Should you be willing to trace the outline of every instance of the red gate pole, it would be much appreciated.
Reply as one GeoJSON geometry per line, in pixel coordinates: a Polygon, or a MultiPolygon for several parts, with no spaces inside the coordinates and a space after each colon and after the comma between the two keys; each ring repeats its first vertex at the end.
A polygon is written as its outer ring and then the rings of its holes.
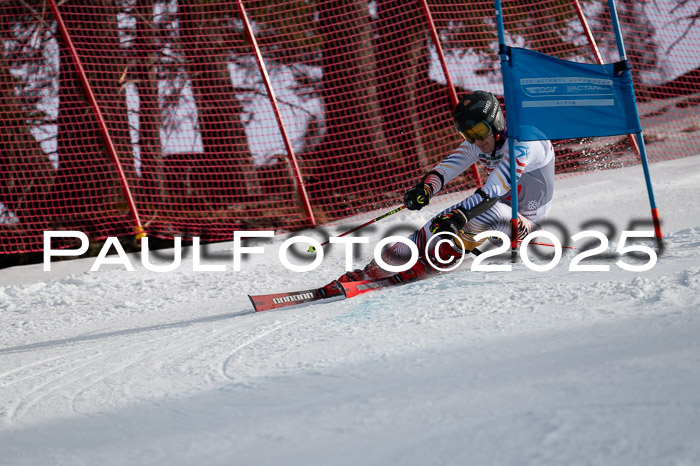
{"type": "MultiPolygon", "coordinates": [[[[603,64],[604,62],[601,54],[591,30],[588,24],[581,6],[579,0],[572,0],[577,14],[595,58],[598,64],[603,64]]],[[[637,155],[641,157],[641,151],[633,134],[629,134],[628,137],[632,146],[637,154],[637,155]]]]}
{"type": "MultiPolygon", "coordinates": [[[[420,0],[421,5],[426,19],[432,40],[434,44],[442,67],[443,73],[445,77],[452,108],[455,108],[459,101],[446,61],[432,15],[426,0],[420,0]]],[[[472,167],[472,175],[478,186],[482,185],[481,178],[475,163],[472,167]]]]}
{"type": "Polygon", "coordinates": [[[300,196],[308,220],[313,228],[317,225],[309,200],[292,146],[278,104],[263,58],[253,31],[245,8],[243,4],[243,0],[237,0],[238,7],[250,42],[255,52],[256,59],[258,63],[279,127],[289,158],[298,188],[298,192],[300,196]]]}
{"type": "Polygon", "coordinates": [[[134,201],[130,188],[109,131],[86,74],[55,0],[49,0],[50,7],[55,18],[61,35],[70,54],[73,62],[76,67],[81,84],[98,122],[101,134],[109,155],[117,171],[118,176],[123,194],[129,207],[130,215],[134,223],[136,238],[139,239],[145,236],[145,232],[140,220],[137,208],[134,201]]]}

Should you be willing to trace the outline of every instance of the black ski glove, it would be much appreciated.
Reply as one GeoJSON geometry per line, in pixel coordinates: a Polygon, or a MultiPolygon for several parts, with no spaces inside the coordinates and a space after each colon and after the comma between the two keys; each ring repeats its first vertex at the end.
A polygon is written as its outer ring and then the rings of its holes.
{"type": "Polygon", "coordinates": [[[404,196],[404,205],[410,210],[419,210],[428,205],[432,196],[432,189],[429,185],[425,184],[421,181],[419,184],[409,189],[404,196]]]}
{"type": "Polygon", "coordinates": [[[449,232],[457,235],[461,230],[465,228],[469,218],[466,209],[460,206],[455,209],[440,216],[434,219],[429,229],[430,229],[431,233],[436,234],[442,232],[449,232]]]}

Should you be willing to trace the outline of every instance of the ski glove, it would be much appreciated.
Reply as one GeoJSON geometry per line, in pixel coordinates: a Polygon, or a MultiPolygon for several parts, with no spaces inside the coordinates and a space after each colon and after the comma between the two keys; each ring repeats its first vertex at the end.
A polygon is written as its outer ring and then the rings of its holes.
{"type": "Polygon", "coordinates": [[[432,196],[432,189],[430,185],[421,182],[407,191],[404,196],[404,205],[410,210],[419,210],[428,205],[432,196]]]}
{"type": "Polygon", "coordinates": [[[434,219],[429,229],[430,229],[431,233],[436,234],[443,232],[449,232],[458,235],[460,231],[465,228],[469,218],[467,210],[460,206],[455,209],[440,216],[434,219]]]}

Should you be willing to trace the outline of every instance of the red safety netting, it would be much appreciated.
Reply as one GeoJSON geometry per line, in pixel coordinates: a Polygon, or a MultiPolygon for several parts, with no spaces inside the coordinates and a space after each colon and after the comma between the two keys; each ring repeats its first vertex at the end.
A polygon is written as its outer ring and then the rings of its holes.
{"type": "MultiPolygon", "coordinates": [[[[230,240],[235,229],[296,230],[399,203],[405,190],[461,142],[450,121],[454,97],[477,87],[503,95],[492,1],[310,1],[90,0],[0,0],[0,254],[41,251],[44,230],[80,230],[96,240],[111,236],[130,237],[142,227],[150,237],[198,236],[208,240],[230,240]]],[[[700,35],[694,23],[699,7],[692,2],[623,0],[617,2],[651,161],[697,154],[700,131],[696,108],[700,100],[700,35]]],[[[588,62],[618,60],[606,1],[517,1],[503,1],[508,42],[564,58],[588,62]],[[588,36],[577,11],[577,3],[592,35],[588,36]]],[[[558,174],[623,166],[639,161],[628,137],[556,141],[558,174]]],[[[476,186],[470,174],[463,174],[446,192],[476,186]]]]}

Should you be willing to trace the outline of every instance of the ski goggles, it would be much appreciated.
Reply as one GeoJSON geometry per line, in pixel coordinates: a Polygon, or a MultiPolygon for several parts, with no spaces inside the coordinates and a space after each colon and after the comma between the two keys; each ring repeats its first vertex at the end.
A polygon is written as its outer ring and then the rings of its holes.
{"type": "Polygon", "coordinates": [[[477,140],[484,140],[492,133],[492,129],[490,125],[484,121],[481,121],[467,130],[458,132],[470,143],[473,144],[477,140]]]}

